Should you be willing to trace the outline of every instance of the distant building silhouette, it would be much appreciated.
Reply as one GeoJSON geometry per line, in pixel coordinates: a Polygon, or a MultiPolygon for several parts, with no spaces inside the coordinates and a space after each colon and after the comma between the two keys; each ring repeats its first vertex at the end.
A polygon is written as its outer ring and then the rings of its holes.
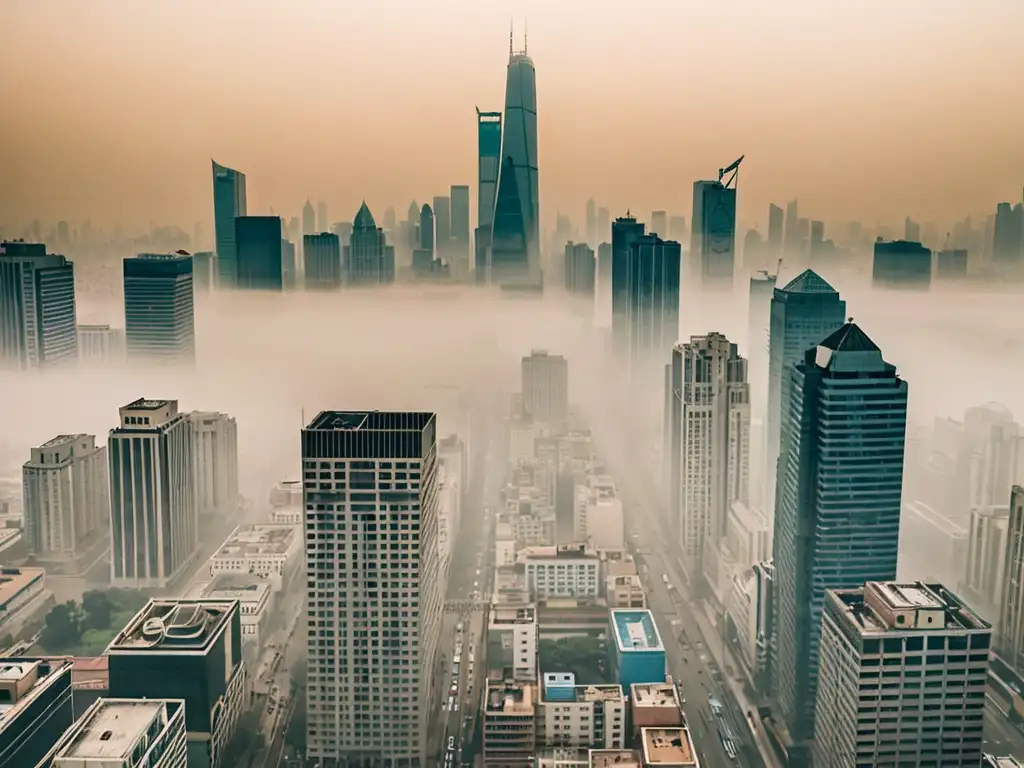
{"type": "Polygon", "coordinates": [[[629,348],[630,260],[632,244],[645,234],[645,225],[634,218],[628,210],[625,216],[616,218],[611,227],[611,294],[613,342],[617,355],[626,356],[629,348]]]}
{"type": "Polygon", "coordinates": [[[688,241],[687,233],[686,216],[672,216],[669,218],[668,229],[669,231],[666,239],[672,240],[682,244],[688,241]]]}
{"type": "Polygon", "coordinates": [[[921,242],[921,228],[919,223],[915,221],[909,216],[906,216],[904,224],[904,240],[910,242],[921,242]]]}
{"type": "Polygon", "coordinates": [[[1012,206],[1006,202],[998,204],[995,216],[992,238],[992,251],[993,259],[999,267],[1020,267],[1024,261],[1024,204],[1018,203],[1012,206]]]}
{"type": "Polygon", "coordinates": [[[666,211],[661,210],[652,212],[649,233],[657,235],[665,240],[669,239],[668,222],[668,215],[666,211]]]}
{"type": "Polygon", "coordinates": [[[432,260],[435,252],[435,226],[433,210],[429,204],[424,204],[419,214],[419,227],[418,225],[419,239],[417,245],[418,250],[425,251],[429,253],[432,260]]]}
{"type": "Polygon", "coordinates": [[[968,273],[968,251],[964,249],[941,250],[936,254],[935,275],[936,279],[941,280],[964,278],[968,273]]]}
{"type": "Polygon", "coordinates": [[[611,236],[611,221],[609,209],[605,207],[599,207],[597,210],[597,243],[608,242],[611,236]]]}
{"type": "Polygon", "coordinates": [[[932,270],[932,252],[919,242],[897,241],[887,242],[878,240],[874,246],[872,281],[874,285],[892,288],[926,290],[930,287],[932,270]]]}
{"type": "Polygon", "coordinates": [[[314,208],[309,199],[307,198],[302,209],[302,235],[313,234],[316,232],[316,217],[314,208]]]}
{"type": "Polygon", "coordinates": [[[595,288],[596,268],[596,262],[594,250],[585,243],[574,243],[570,241],[565,247],[565,288],[569,293],[580,296],[593,297],[595,288]]]}
{"type": "Polygon", "coordinates": [[[195,335],[194,298],[192,276],[192,257],[183,253],[171,254],[144,254],[123,259],[126,355],[130,361],[181,363],[192,363],[195,359],[195,335]]]}
{"type": "Polygon", "coordinates": [[[43,243],[0,242],[0,367],[27,369],[58,367],[78,362],[78,353],[74,269],[73,263],[63,256],[47,254],[43,243]]]}
{"type": "Polygon", "coordinates": [[[237,266],[235,217],[247,216],[246,178],[244,173],[212,162],[214,209],[215,239],[215,249],[217,256],[218,282],[221,288],[234,288],[237,283],[237,266]]]}
{"type": "Polygon", "coordinates": [[[477,107],[478,139],[478,202],[477,209],[478,225],[475,232],[474,245],[474,257],[477,282],[485,282],[489,280],[489,252],[500,165],[502,136],[502,112],[482,112],[477,107]]]}
{"type": "Polygon", "coordinates": [[[718,181],[698,181],[694,183],[691,243],[691,258],[696,272],[704,285],[726,289],[731,287],[735,268],[736,192],[738,161],[723,171],[718,181]],[[734,174],[723,183],[722,179],[728,172],[734,174]]]}
{"type": "Polygon", "coordinates": [[[461,275],[468,273],[469,267],[470,204],[470,194],[468,185],[452,185],[450,189],[450,237],[449,250],[451,261],[461,275]]]}
{"type": "Polygon", "coordinates": [[[236,218],[237,279],[236,284],[239,289],[281,291],[284,286],[284,270],[282,262],[282,245],[283,241],[280,216],[245,216],[236,218]]]}
{"type": "Polygon", "coordinates": [[[387,245],[383,230],[378,228],[372,215],[364,201],[356,215],[349,243],[344,249],[344,259],[346,282],[350,285],[380,285],[393,283],[395,278],[394,247],[387,245]]]}
{"type": "Polygon", "coordinates": [[[287,239],[282,239],[281,246],[282,286],[283,290],[292,290],[295,288],[297,276],[297,260],[296,247],[295,243],[287,239]]]}
{"type": "Polygon", "coordinates": [[[451,233],[451,203],[450,198],[443,196],[434,196],[433,201],[434,229],[434,249],[436,254],[443,258],[448,258],[451,233]]]}
{"type": "Polygon", "coordinates": [[[656,366],[659,371],[666,350],[671,348],[679,337],[679,309],[682,254],[680,244],[662,239],[653,233],[634,238],[630,244],[628,275],[627,331],[629,358],[633,366],[656,366]]]}
{"type": "MultiPolygon", "coordinates": [[[[775,259],[782,258],[782,252],[784,225],[784,212],[782,208],[773,203],[769,204],[768,223],[768,234],[767,247],[770,258],[775,259]]],[[[769,265],[768,269],[774,269],[774,265],[769,265]]]]}
{"type": "Polygon", "coordinates": [[[323,290],[336,289],[342,285],[341,245],[338,236],[331,233],[324,232],[319,234],[305,235],[303,241],[305,286],[307,290],[323,290]]]}
{"type": "Polygon", "coordinates": [[[586,204],[586,216],[585,220],[586,232],[586,244],[592,247],[596,247],[598,235],[597,232],[597,219],[596,204],[593,198],[589,198],[586,204]]]}

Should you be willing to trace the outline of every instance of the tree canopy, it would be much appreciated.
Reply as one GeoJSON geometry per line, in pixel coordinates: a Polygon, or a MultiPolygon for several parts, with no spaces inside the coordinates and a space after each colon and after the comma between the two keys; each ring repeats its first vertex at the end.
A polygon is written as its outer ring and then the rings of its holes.
{"type": "Polygon", "coordinates": [[[40,639],[40,645],[49,653],[82,656],[100,655],[112,639],[147,602],[149,596],[145,591],[122,589],[90,590],[84,593],[81,602],[71,601],[55,605],[47,615],[40,639]]]}

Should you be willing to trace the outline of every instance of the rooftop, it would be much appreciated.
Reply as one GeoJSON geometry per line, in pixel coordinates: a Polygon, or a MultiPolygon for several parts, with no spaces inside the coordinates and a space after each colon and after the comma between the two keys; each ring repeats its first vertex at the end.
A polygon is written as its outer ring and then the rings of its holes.
{"type": "Polygon", "coordinates": [[[238,602],[208,599],[185,600],[181,599],[151,599],[115,637],[108,648],[108,654],[145,652],[166,653],[206,651],[225,629],[233,613],[237,613],[239,609],[238,602]]]}
{"type": "Polygon", "coordinates": [[[622,701],[624,694],[621,686],[605,684],[606,685],[578,685],[574,687],[574,694],[576,702],[613,701],[622,701]]]}
{"type": "Polygon", "coordinates": [[[204,598],[226,601],[237,600],[241,603],[259,603],[267,599],[270,591],[270,585],[264,581],[245,584],[237,584],[220,580],[210,583],[203,593],[204,598]]]}
{"type": "Polygon", "coordinates": [[[531,714],[534,710],[534,685],[525,683],[499,682],[488,681],[486,695],[486,713],[519,714],[531,714]]]}
{"type": "Polygon", "coordinates": [[[521,561],[528,559],[597,559],[597,554],[594,550],[588,549],[586,545],[582,544],[563,544],[547,546],[537,546],[525,547],[518,552],[517,559],[521,561]]]}
{"type": "Polygon", "coordinates": [[[0,567],[0,604],[5,610],[8,603],[26,589],[36,583],[43,584],[46,569],[37,567],[7,568],[0,567]]]}
{"type": "Polygon", "coordinates": [[[882,635],[892,632],[947,631],[991,631],[991,626],[972,611],[952,592],[938,584],[887,582],[868,582],[864,587],[850,590],[831,590],[827,592],[827,601],[832,605],[841,621],[845,621],[861,635],[882,635]]]}
{"type": "Polygon", "coordinates": [[[491,627],[499,627],[502,625],[524,625],[536,623],[536,612],[534,606],[530,605],[526,606],[518,606],[498,604],[491,607],[489,623],[491,627]]]}
{"type": "Polygon", "coordinates": [[[589,751],[590,768],[641,768],[641,756],[636,750],[597,749],[593,749],[589,751]]]}
{"type": "Polygon", "coordinates": [[[68,682],[70,686],[72,659],[62,658],[5,658],[0,661],[0,690],[6,691],[5,702],[0,704],[0,734],[24,708],[29,706],[64,674],[68,675],[68,682]]]}
{"type": "Polygon", "coordinates": [[[679,708],[679,703],[675,687],[668,683],[633,683],[631,687],[631,696],[635,707],[660,707],[679,708]]]}
{"type": "Polygon", "coordinates": [[[39,448],[51,448],[70,443],[82,437],[86,437],[84,433],[77,434],[70,434],[60,435],[42,444],[39,448]]]}
{"type": "Polygon", "coordinates": [[[782,290],[789,293],[829,293],[836,294],[837,292],[831,285],[811,269],[807,269],[788,283],[782,290]]]}
{"type": "Polygon", "coordinates": [[[851,320],[821,342],[819,346],[838,352],[881,352],[878,346],[851,320]]]}
{"type": "Polygon", "coordinates": [[[175,401],[160,399],[152,399],[140,398],[123,407],[123,410],[153,410],[165,407],[175,401]]]}
{"type": "Polygon", "coordinates": [[[616,639],[619,651],[625,652],[664,651],[663,645],[651,612],[647,610],[612,610],[611,615],[616,631],[616,639]]]}
{"type": "Polygon", "coordinates": [[[395,412],[373,411],[322,411],[308,425],[307,430],[353,430],[422,431],[435,416],[433,412],[395,412]]]}
{"type": "Polygon", "coordinates": [[[239,526],[234,530],[210,559],[235,559],[286,554],[297,539],[298,531],[296,526],[284,524],[264,523],[254,523],[239,526]]]}
{"type": "Polygon", "coordinates": [[[101,699],[96,701],[67,733],[54,756],[54,760],[92,760],[117,761],[129,757],[138,743],[144,738],[154,721],[159,722],[161,728],[167,719],[166,707],[169,702],[181,708],[181,701],[168,702],[157,699],[101,699]]]}
{"type": "Polygon", "coordinates": [[[693,743],[687,728],[682,727],[660,728],[649,727],[641,729],[643,749],[645,764],[649,766],[661,765],[668,766],[695,766],[697,762],[693,743]]]}

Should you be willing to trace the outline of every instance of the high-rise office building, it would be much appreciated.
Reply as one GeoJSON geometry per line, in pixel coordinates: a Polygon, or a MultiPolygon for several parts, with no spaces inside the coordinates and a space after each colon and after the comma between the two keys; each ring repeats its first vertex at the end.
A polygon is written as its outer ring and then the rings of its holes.
{"type": "Polygon", "coordinates": [[[682,256],[680,243],[661,239],[656,234],[646,234],[631,240],[628,267],[627,341],[629,358],[635,372],[650,366],[658,365],[658,370],[666,352],[679,338],[680,287],[682,256]]]}
{"type": "MultiPolygon", "coordinates": [[[[717,332],[696,337],[673,348],[673,361],[681,368],[679,406],[669,409],[679,415],[679,468],[670,470],[678,478],[680,506],[670,512],[676,517],[684,563],[692,581],[699,582],[707,569],[716,569],[719,540],[724,534],[727,514],[733,501],[747,502],[749,479],[750,423],[749,386],[747,382],[747,361],[739,355],[737,346],[717,332]]],[[[670,433],[678,428],[669,424],[670,433]]]]}
{"type": "Polygon", "coordinates": [[[329,221],[327,204],[322,200],[318,202],[317,209],[316,223],[317,225],[314,232],[328,232],[331,222],[329,221]]]}
{"type": "Polygon", "coordinates": [[[125,353],[125,333],[123,329],[115,328],[105,324],[101,325],[91,325],[79,324],[77,328],[78,338],[79,358],[81,362],[104,367],[112,363],[123,362],[125,353]]]}
{"type": "Polygon", "coordinates": [[[536,79],[534,63],[525,50],[519,52],[513,51],[510,40],[510,55],[507,71],[506,92],[500,163],[490,243],[490,268],[492,281],[514,283],[539,279],[540,238],[539,206],[536,79]]]}
{"type": "Polygon", "coordinates": [[[49,753],[75,721],[71,682],[73,659],[65,657],[36,658],[6,657],[0,660],[0,693],[4,706],[4,716],[0,723],[0,765],[16,768],[23,766],[49,766],[49,753]]]}
{"type": "Polygon", "coordinates": [[[936,252],[934,277],[938,280],[954,280],[966,277],[968,273],[969,253],[967,249],[947,249],[936,252]]]}
{"type": "Polygon", "coordinates": [[[594,250],[585,243],[574,243],[570,241],[565,245],[565,286],[567,291],[572,294],[592,298],[594,294],[596,273],[596,262],[594,250]]]}
{"type": "Polygon", "coordinates": [[[402,412],[328,412],[318,414],[302,432],[303,490],[307,530],[319,532],[306,544],[309,620],[307,724],[307,754],[311,759],[334,762],[362,760],[424,768],[431,764],[427,753],[428,715],[438,702],[433,686],[443,602],[440,586],[438,543],[439,511],[435,414],[402,412]],[[352,558],[324,556],[328,551],[351,551],[352,558]],[[366,638],[387,631],[387,636],[370,646],[366,638]],[[396,538],[389,547],[381,544],[383,531],[396,538]],[[332,643],[321,642],[321,633],[329,633],[332,643]]]}
{"type": "Polygon", "coordinates": [[[820,679],[816,700],[813,765],[831,768],[890,765],[913,766],[979,766],[982,757],[983,727],[991,627],[945,587],[937,584],[870,582],[858,588],[827,590],[822,615],[820,679]]]}
{"type": "Polygon", "coordinates": [[[777,275],[762,271],[749,278],[747,355],[748,363],[748,380],[750,384],[751,424],[751,467],[750,496],[752,503],[764,510],[764,501],[767,434],[766,426],[768,407],[769,379],[769,351],[771,304],[777,281],[777,275]]]}
{"type": "Polygon", "coordinates": [[[502,133],[502,112],[482,112],[477,107],[478,139],[478,190],[477,223],[474,239],[474,266],[477,283],[490,281],[489,268],[491,235],[501,155],[502,133]]]}
{"type": "Polygon", "coordinates": [[[0,242],[0,367],[31,369],[58,367],[77,362],[78,356],[74,272],[73,264],[62,256],[47,254],[45,244],[17,242],[0,242]]]}
{"type": "Polygon", "coordinates": [[[435,252],[442,258],[448,258],[449,252],[449,242],[451,238],[451,203],[450,198],[443,196],[434,196],[433,201],[435,252]]]}
{"type": "Polygon", "coordinates": [[[419,214],[419,234],[418,249],[428,251],[432,258],[435,253],[435,227],[433,210],[429,204],[424,204],[419,214]]]}
{"type": "Polygon", "coordinates": [[[597,209],[597,242],[608,242],[611,236],[611,221],[609,209],[602,206],[597,209]]]}
{"type": "Polygon", "coordinates": [[[1007,533],[1004,552],[996,556],[1001,557],[1003,578],[996,625],[998,629],[997,650],[1005,662],[1018,673],[1024,674],[1024,488],[1016,484],[1012,489],[1009,510],[1007,533]]]}
{"type": "Polygon", "coordinates": [[[191,423],[192,443],[191,449],[193,485],[195,493],[197,514],[227,517],[236,510],[239,500],[238,479],[237,425],[235,419],[223,413],[195,411],[187,414],[191,423]]]}
{"type": "Polygon", "coordinates": [[[96,447],[95,435],[76,434],[59,436],[32,450],[30,460],[23,465],[24,515],[24,531],[29,553],[54,573],[62,566],[69,571],[76,571],[75,563],[87,548],[89,539],[96,536],[108,525],[110,513],[106,447],[96,447]]]}
{"type": "Polygon", "coordinates": [[[394,247],[387,244],[384,232],[377,227],[372,214],[364,201],[356,215],[349,244],[344,247],[344,264],[347,283],[351,285],[380,285],[393,283],[395,278],[395,262],[394,247]]]}
{"type": "Polygon", "coordinates": [[[217,267],[214,253],[210,251],[203,251],[192,253],[193,269],[193,288],[196,293],[207,292],[215,285],[216,279],[215,271],[217,267]]]}
{"type": "Polygon", "coordinates": [[[597,246],[597,215],[596,204],[593,198],[589,198],[586,204],[585,224],[586,228],[586,244],[592,247],[597,246]]]}
{"type": "Polygon", "coordinates": [[[1018,203],[1012,206],[1006,202],[998,204],[993,224],[992,243],[992,251],[993,261],[1000,266],[1019,267],[1024,261],[1024,204],[1018,203]]]}
{"type": "Polygon", "coordinates": [[[687,235],[686,216],[670,216],[668,225],[669,233],[666,238],[683,244],[688,240],[687,235]]]}
{"type": "Polygon", "coordinates": [[[775,515],[773,553],[775,580],[772,661],[772,691],[774,720],[791,765],[804,765],[814,733],[814,699],[818,684],[820,620],[826,589],[852,589],[869,581],[892,581],[896,575],[907,409],[907,386],[871,339],[851,321],[804,354],[804,361],[791,370],[791,403],[784,426],[778,472],[778,503],[775,515]]]}
{"type": "Polygon", "coordinates": [[[302,235],[313,234],[317,231],[316,224],[316,217],[315,210],[308,197],[302,208],[302,235]]]}
{"type": "Polygon", "coordinates": [[[323,232],[319,234],[305,235],[303,239],[304,277],[306,290],[327,290],[339,288],[342,283],[341,247],[339,237],[333,233],[323,232]]]}
{"type": "Polygon", "coordinates": [[[284,286],[285,269],[282,247],[283,242],[281,217],[273,216],[244,216],[235,219],[236,231],[235,245],[236,251],[236,277],[235,284],[238,288],[254,290],[282,291],[284,286]]]}
{"type": "Polygon", "coordinates": [[[668,218],[667,212],[662,210],[652,212],[649,231],[650,234],[655,234],[664,239],[669,239],[668,218]]]}
{"type": "Polygon", "coordinates": [[[616,218],[611,227],[611,296],[613,343],[617,354],[624,357],[628,355],[629,345],[629,311],[631,298],[630,287],[630,261],[633,242],[645,235],[645,224],[636,220],[628,210],[625,216],[616,218]]]}
{"type": "Polygon", "coordinates": [[[296,247],[294,242],[286,239],[282,239],[281,244],[281,256],[282,290],[292,290],[296,287],[297,271],[297,266],[296,247]]]}
{"type": "Polygon", "coordinates": [[[191,257],[183,252],[171,254],[141,254],[123,259],[123,270],[125,313],[125,347],[128,360],[143,362],[192,363],[195,359],[195,330],[194,295],[191,257]]]}
{"type": "Polygon", "coordinates": [[[782,288],[774,288],[770,309],[769,330],[769,375],[768,408],[766,419],[765,479],[764,506],[770,512],[775,509],[777,468],[780,451],[780,438],[782,427],[787,421],[790,399],[790,372],[793,366],[803,360],[803,354],[843,325],[846,315],[846,306],[833,287],[811,270],[805,270],[782,288]]]}
{"type": "Polygon", "coordinates": [[[470,203],[469,185],[452,185],[450,189],[450,241],[449,245],[450,259],[460,274],[468,273],[469,263],[470,203]]]}
{"type": "Polygon", "coordinates": [[[212,162],[215,238],[215,249],[217,257],[218,283],[221,288],[234,288],[237,281],[238,265],[235,218],[247,216],[246,178],[244,173],[212,162]]]}
{"type": "Polygon", "coordinates": [[[998,620],[1004,588],[1008,580],[1006,569],[1007,563],[1006,554],[1009,535],[1009,524],[1010,508],[1005,504],[971,509],[966,525],[968,535],[966,564],[960,560],[962,579],[959,586],[959,592],[983,618],[992,622],[998,620]]]}
{"type": "Polygon", "coordinates": [[[561,355],[551,354],[544,350],[534,349],[529,356],[523,356],[521,363],[521,385],[522,403],[525,410],[529,412],[535,421],[549,424],[564,422],[568,417],[569,412],[568,361],[561,355]]]}
{"type": "Polygon", "coordinates": [[[725,184],[720,181],[694,181],[691,245],[692,274],[699,277],[704,285],[726,288],[731,287],[735,266],[736,195],[737,191],[731,180],[725,184]]]}
{"type": "Polygon", "coordinates": [[[612,245],[608,242],[602,242],[597,247],[597,268],[596,289],[597,301],[599,309],[599,315],[603,324],[610,321],[610,317],[612,297],[612,245]]]}
{"type": "Polygon", "coordinates": [[[185,413],[179,413],[177,401],[141,398],[119,409],[120,425],[110,431],[108,441],[111,519],[111,581],[116,586],[139,588],[165,586],[179,576],[195,555],[199,543],[192,460],[192,425],[185,413]]]}
{"type": "Polygon", "coordinates": [[[929,290],[931,284],[932,270],[932,252],[919,242],[899,241],[890,242],[878,241],[874,244],[872,283],[877,286],[899,289],[929,290]]]}
{"type": "MultiPolygon", "coordinates": [[[[767,247],[771,259],[778,259],[782,258],[782,254],[784,218],[784,212],[782,208],[770,202],[768,217],[768,234],[767,247]]],[[[772,268],[771,264],[768,268],[772,268]]]]}
{"type": "Polygon", "coordinates": [[[793,266],[804,264],[802,234],[800,228],[799,208],[798,201],[795,199],[787,203],[785,212],[782,259],[793,266]]]}
{"type": "Polygon", "coordinates": [[[150,600],[113,639],[105,654],[108,660],[109,692],[112,697],[138,699],[173,699],[183,701],[188,761],[189,768],[232,768],[236,763],[227,763],[225,751],[237,728],[241,715],[249,709],[248,673],[242,658],[241,608],[238,600],[161,598],[150,600]]]}

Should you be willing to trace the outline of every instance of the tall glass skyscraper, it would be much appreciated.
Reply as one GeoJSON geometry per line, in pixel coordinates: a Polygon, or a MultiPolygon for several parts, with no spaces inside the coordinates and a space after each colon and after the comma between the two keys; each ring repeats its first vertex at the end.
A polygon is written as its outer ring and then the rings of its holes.
{"type": "Polygon", "coordinates": [[[534,63],[525,51],[515,53],[510,46],[510,57],[507,71],[506,94],[499,174],[493,220],[490,265],[493,281],[531,279],[538,270],[540,257],[536,79],[534,63]]]}
{"type": "Polygon", "coordinates": [[[194,292],[191,256],[183,253],[169,254],[142,254],[124,259],[123,268],[125,312],[125,336],[126,352],[129,359],[150,362],[189,363],[195,360],[194,292]]]}
{"type": "Polygon", "coordinates": [[[237,281],[237,260],[234,218],[247,215],[246,190],[246,181],[244,173],[212,162],[215,232],[215,248],[217,256],[218,274],[221,287],[234,288],[237,281]]]}
{"type": "Polygon", "coordinates": [[[629,356],[635,372],[650,364],[659,363],[655,370],[659,370],[666,351],[679,339],[680,274],[682,254],[680,243],[664,240],[652,233],[635,238],[630,245],[628,273],[629,299],[628,310],[628,336],[629,356]]]}
{"type": "Polygon", "coordinates": [[[803,361],[791,370],[790,402],[783,433],[773,545],[775,588],[773,603],[775,634],[771,652],[773,710],[781,742],[788,748],[790,766],[806,764],[808,743],[814,734],[814,710],[818,673],[820,622],[826,589],[854,589],[869,581],[891,581],[896,575],[907,409],[908,387],[871,339],[851,321],[804,354],[803,361]]]}
{"type": "Polygon", "coordinates": [[[769,325],[769,385],[766,423],[765,477],[766,483],[764,501],[769,512],[775,508],[776,481],[781,429],[787,418],[789,399],[789,373],[795,363],[802,361],[804,352],[841,327],[845,319],[846,306],[835,289],[813,271],[805,270],[782,288],[775,288],[771,299],[769,325]]]}
{"type": "Polygon", "coordinates": [[[691,249],[694,269],[704,283],[720,284],[724,287],[731,286],[735,267],[736,188],[723,185],[721,181],[696,181],[694,185],[691,249]]]}
{"type": "Polygon", "coordinates": [[[624,356],[628,354],[629,344],[629,317],[630,295],[629,277],[630,273],[630,256],[632,243],[645,234],[645,225],[627,212],[626,216],[616,218],[611,227],[611,295],[613,340],[616,353],[624,356]]]}
{"type": "Polygon", "coordinates": [[[277,216],[240,216],[235,219],[236,234],[235,239],[236,256],[235,263],[235,286],[242,289],[279,291],[283,290],[285,266],[283,260],[282,220],[277,216]]]}
{"type": "Polygon", "coordinates": [[[380,285],[393,283],[395,278],[395,264],[394,247],[387,244],[383,230],[377,227],[372,214],[364,201],[356,215],[348,245],[344,246],[344,256],[343,260],[347,283],[351,285],[380,285]]]}
{"type": "Polygon", "coordinates": [[[478,203],[477,210],[478,224],[475,230],[474,251],[474,266],[477,282],[487,282],[489,278],[489,262],[490,244],[501,152],[502,124],[502,112],[481,112],[477,107],[478,133],[478,203]]]}

